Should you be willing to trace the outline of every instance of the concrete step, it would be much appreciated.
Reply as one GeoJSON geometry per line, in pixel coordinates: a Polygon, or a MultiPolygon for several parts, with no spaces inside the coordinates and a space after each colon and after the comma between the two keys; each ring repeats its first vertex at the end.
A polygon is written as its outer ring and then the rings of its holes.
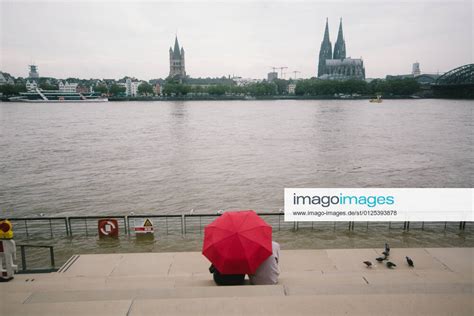
{"type": "MultiPolygon", "coordinates": [[[[119,300],[107,301],[102,301],[74,302],[38,304],[2,304],[2,308],[1,315],[18,316],[62,316],[66,315],[70,316],[89,315],[114,316],[127,315],[132,304],[132,300],[119,300]]],[[[155,313],[151,313],[151,315],[155,315],[155,313]]]]}
{"type": "Polygon", "coordinates": [[[368,283],[362,278],[357,279],[334,276],[333,278],[316,280],[312,278],[312,282],[288,282],[284,284],[269,286],[256,286],[246,285],[242,286],[220,287],[215,285],[209,279],[204,287],[182,278],[183,285],[177,286],[170,284],[155,283],[151,280],[146,280],[141,284],[135,280],[128,282],[124,280],[115,280],[101,285],[86,283],[80,284],[81,289],[68,287],[60,288],[60,284],[49,284],[41,288],[23,289],[14,296],[15,291],[10,290],[10,299],[20,303],[30,304],[52,302],[51,303],[81,301],[150,299],[187,298],[220,297],[263,297],[272,296],[343,295],[374,295],[385,294],[390,295],[417,294],[473,294],[473,284],[469,282],[446,282],[412,283],[408,281],[392,283],[368,283]],[[92,285],[88,288],[84,286],[92,285]]]}
{"type": "MultiPolygon", "coordinates": [[[[188,276],[182,275],[149,275],[115,276],[68,276],[56,273],[44,274],[16,275],[14,280],[6,284],[0,284],[0,288],[5,287],[12,291],[70,290],[105,289],[127,289],[175,287],[192,287],[196,286],[211,287],[215,286],[210,273],[205,271],[200,273],[195,273],[188,276]]],[[[417,268],[407,270],[389,269],[385,267],[365,269],[361,271],[334,271],[328,272],[316,270],[306,271],[282,272],[280,276],[280,284],[288,286],[311,286],[315,284],[327,286],[334,284],[363,286],[367,284],[388,286],[399,284],[442,284],[446,283],[465,284],[473,284],[472,277],[468,278],[463,274],[444,269],[436,271],[417,268]]]]}
{"type": "Polygon", "coordinates": [[[474,307],[472,296],[468,294],[458,295],[445,294],[439,295],[428,294],[376,295],[369,296],[355,295],[284,296],[278,297],[223,297],[148,299],[140,298],[133,300],[112,300],[94,301],[24,304],[13,303],[2,306],[2,315],[33,315],[37,316],[48,315],[125,315],[129,316],[150,315],[258,315],[349,315],[437,315],[473,315],[474,307]]]}
{"type": "Polygon", "coordinates": [[[213,315],[322,314],[333,314],[378,315],[382,314],[473,315],[473,275],[472,266],[474,252],[472,248],[449,248],[445,249],[392,249],[391,259],[400,265],[392,270],[378,264],[369,270],[362,264],[363,260],[375,258],[382,249],[324,250],[298,250],[282,251],[280,284],[275,286],[257,286],[219,287],[214,284],[208,270],[209,262],[199,253],[167,253],[88,255],[81,255],[60,273],[27,275],[16,275],[13,281],[0,284],[0,315],[69,315],[82,314],[121,315],[180,314],[213,315]],[[405,254],[415,259],[415,269],[403,264],[405,254]]]}
{"type": "MultiPolygon", "coordinates": [[[[206,272],[210,264],[199,252],[191,252],[187,253],[144,253],[122,254],[81,255],[66,269],[61,274],[65,276],[139,276],[143,275],[166,276],[189,276],[206,272]]],[[[325,273],[341,271],[350,272],[365,271],[365,266],[362,262],[366,260],[373,261],[375,271],[387,268],[382,264],[377,263],[375,258],[381,255],[382,249],[331,249],[329,250],[296,250],[282,251],[280,261],[281,271],[318,271],[325,273]]],[[[456,248],[444,249],[430,248],[404,249],[397,248],[391,250],[390,259],[397,264],[397,270],[438,271],[446,270],[461,273],[468,276],[472,275],[472,262],[474,258],[474,248],[456,248]],[[409,267],[406,262],[405,256],[410,256],[415,262],[415,269],[409,267]]]]}
{"type": "Polygon", "coordinates": [[[80,255],[71,266],[64,270],[61,274],[67,276],[129,276],[152,275],[159,276],[176,275],[189,276],[195,273],[206,272],[210,264],[204,256],[198,252],[191,252],[189,253],[139,253],[117,254],[87,255],[80,255]]]}
{"type": "Polygon", "coordinates": [[[274,296],[285,296],[284,287],[280,285],[275,285],[271,286],[234,286],[220,287],[216,286],[210,287],[196,287],[170,288],[128,289],[106,289],[100,290],[96,289],[84,290],[44,291],[34,292],[23,302],[24,304],[69,302],[123,300],[138,299],[155,299],[178,298],[196,298],[219,297],[251,297],[274,296]]]}
{"type": "Polygon", "coordinates": [[[329,295],[307,296],[287,296],[279,298],[264,297],[193,299],[135,300],[128,315],[148,315],[152,314],[161,315],[281,315],[401,315],[472,315],[473,309],[472,295],[428,295],[422,294],[410,295],[375,295],[371,296],[359,295],[329,295]]]}

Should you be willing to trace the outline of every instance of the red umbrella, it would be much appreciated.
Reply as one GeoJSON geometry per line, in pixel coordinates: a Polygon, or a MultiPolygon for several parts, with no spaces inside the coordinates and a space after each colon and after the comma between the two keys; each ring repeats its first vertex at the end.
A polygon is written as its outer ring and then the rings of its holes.
{"type": "Polygon", "coordinates": [[[256,270],[262,262],[272,254],[272,228],[252,210],[244,211],[226,212],[221,216],[205,227],[204,243],[202,252],[204,256],[208,258],[221,274],[254,274],[256,270]]]}

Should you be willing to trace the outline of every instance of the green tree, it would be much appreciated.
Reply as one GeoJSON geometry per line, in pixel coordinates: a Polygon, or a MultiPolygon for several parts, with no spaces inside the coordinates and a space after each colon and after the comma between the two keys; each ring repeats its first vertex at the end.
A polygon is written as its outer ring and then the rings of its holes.
{"type": "Polygon", "coordinates": [[[7,96],[13,95],[17,94],[16,93],[15,85],[10,84],[0,85],[0,92],[7,96]]]}
{"type": "Polygon", "coordinates": [[[175,83],[171,81],[170,81],[165,84],[165,85],[162,92],[163,94],[168,96],[175,95],[179,96],[181,95],[185,95],[191,92],[191,87],[188,85],[179,83],[175,83]]]}
{"type": "Polygon", "coordinates": [[[10,96],[17,95],[21,92],[26,92],[26,87],[23,85],[17,84],[13,85],[11,84],[7,84],[5,85],[1,85],[0,88],[0,92],[7,96],[10,96]]]}
{"type": "Polygon", "coordinates": [[[109,91],[111,94],[115,96],[125,93],[126,89],[125,87],[116,84],[112,84],[109,90],[109,91]]]}
{"type": "Polygon", "coordinates": [[[218,85],[212,85],[207,88],[207,92],[211,95],[216,95],[221,96],[225,94],[229,89],[225,85],[221,84],[216,84],[218,85]]]}
{"type": "Polygon", "coordinates": [[[350,79],[351,80],[339,81],[337,87],[341,94],[342,93],[351,94],[357,93],[358,94],[366,94],[368,91],[368,85],[366,81],[362,80],[350,79]]]}
{"type": "Polygon", "coordinates": [[[274,79],[273,82],[276,86],[276,90],[278,95],[286,94],[288,93],[288,89],[289,81],[284,79],[274,79]]]}
{"type": "Polygon", "coordinates": [[[204,86],[199,85],[194,85],[190,87],[190,92],[196,94],[200,94],[206,91],[205,90],[203,87],[204,86]]]}
{"type": "Polygon", "coordinates": [[[170,96],[177,93],[177,87],[176,89],[177,84],[169,82],[167,82],[164,86],[162,90],[162,94],[168,96],[170,96]]]}
{"type": "Polygon", "coordinates": [[[368,85],[368,89],[370,94],[376,95],[380,94],[385,95],[390,93],[390,85],[385,81],[387,80],[378,79],[374,79],[376,80],[372,80],[368,85]]]}
{"type": "Polygon", "coordinates": [[[245,87],[246,92],[251,95],[256,96],[272,95],[276,94],[277,90],[277,86],[273,83],[263,82],[259,82],[257,83],[253,83],[246,86],[245,87]]]}
{"type": "Polygon", "coordinates": [[[304,80],[299,80],[296,85],[295,92],[296,95],[328,96],[331,96],[338,93],[351,94],[357,93],[358,94],[364,94],[368,93],[371,89],[368,85],[364,80],[351,79],[347,80],[331,80],[309,79],[304,80]]]}
{"type": "Polygon", "coordinates": [[[245,87],[241,86],[233,85],[229,87],[229,89],[230,93],[239,95],[241,94],[245,94],[246,92],[246,91],[245,87]]]}
{"type": "Polygon", "coordinates": [[[418,91],[419,91],[420,87],[418,82],[415,79],[411,78],[400,78],[402,79],[397,79],[387,80],[390,86],[392,94],[402,96],[408,96],[413,94],[418,91]]]}
{"type": "Polygon", "coordinates": [[[180,95],[186,95],[191,91],[191,87],[189,85],[183,84],[178,84],[177,87],[177,94],[180,95]]]}
{"type": "Polygon", "coordinates": [[[57,86],[50,84],[47,82],[42,82],[41,84],[40,82],[39,88],[43,89],[44,90],[57,90],[58,88],[57,86]]]}
{"type": "Polygon", "coordinates": [[[15,93],[19,94],[21,92],[26,92],[27,90],[25,85],[20,85],[16,84],[15,86],[14,84],[15,93]]]}
{"type": "Polygon", "coordinates": [[[145,82],[142,82],[138,87],[138,93],[142,95],[146,95],[153,94],[153,87],[149,84],[145,82]]]}
{"type": "Polygon", "coordinates": [[[106,85],[102,84],[101,84],[99,85],[98,85],[94,87],[94,91],[99,93],[102,94],[106,94],[108,91],[108,89],[106,85]]]}

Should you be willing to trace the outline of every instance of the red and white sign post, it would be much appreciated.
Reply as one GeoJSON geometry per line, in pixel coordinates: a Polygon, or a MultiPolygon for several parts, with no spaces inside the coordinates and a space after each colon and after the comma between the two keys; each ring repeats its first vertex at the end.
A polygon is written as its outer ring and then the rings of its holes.
{"type": "Polygon", "coordinates": [[[151,220],[147,218],[147,220],[146,218],[141,226],[135,226],[134,229],[135,233],[138,234],[152,234],[154,233],[154,229],[153,224],[151,220]]]}

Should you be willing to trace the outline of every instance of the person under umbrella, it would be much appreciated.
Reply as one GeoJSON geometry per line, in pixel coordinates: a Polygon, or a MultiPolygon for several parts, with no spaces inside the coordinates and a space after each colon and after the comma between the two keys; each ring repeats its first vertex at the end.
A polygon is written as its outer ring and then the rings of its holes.
{"type": "Polygon", "coordinates": [[[211,269],[218,280],[220,275],[254,275],[261,264],[273,253],[271,236],[272,234],[272,228],[252,210],[244,211],[226,212],[211,223],[205,227],[203,248],[202,253],[212,264],[211,269]]]}
{"type": "Polygon", "coordinates": [[[278,283],[278,279],[280,272],[279,266],[280,250],[280,245],[276,242],[272,240],[272,246],[273,250],[272,255],[265,260],[257,269],[255,274],[249,274],[250,283],[253,285],[269,285],[278,283]]]}
{"type": "Polygon", "coordinates": [[[213,274],[213,278],[215,283],[218,285],[240,285],[244,284],[245,276],[245,274],[221,274],[214,265],[211,264],[210,268],[209,269],[210,273],[213,274]]]}

